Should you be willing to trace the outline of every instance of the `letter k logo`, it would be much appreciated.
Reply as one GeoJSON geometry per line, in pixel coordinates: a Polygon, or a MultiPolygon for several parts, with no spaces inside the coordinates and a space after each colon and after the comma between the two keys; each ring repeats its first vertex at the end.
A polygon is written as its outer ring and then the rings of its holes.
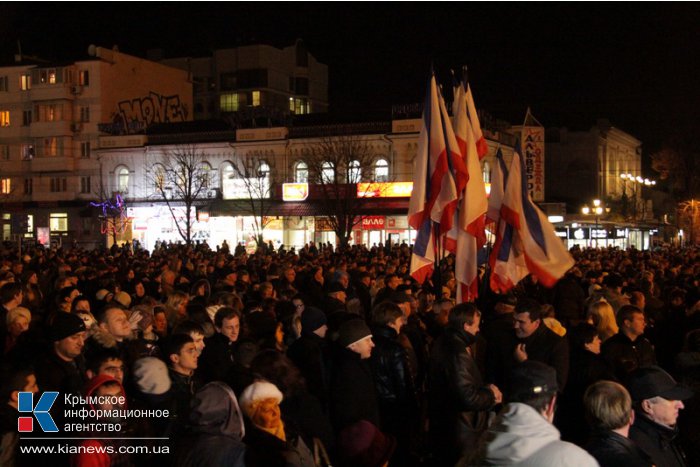
{"type": "MultiPolygon", "coordinates": [[[[18,412],[23,413],[33,413],[42,431],[47,432],[59,432],[57,427],[49,412],[58,396],[58,392],[48,391],[43,393],[35,407],[33,403],[33,392],[19,392],[18,401],[18,412]]],[[[18,417],[18,432],[33,432],[33,419],[30,415],[29,417],[18,417]]]]}

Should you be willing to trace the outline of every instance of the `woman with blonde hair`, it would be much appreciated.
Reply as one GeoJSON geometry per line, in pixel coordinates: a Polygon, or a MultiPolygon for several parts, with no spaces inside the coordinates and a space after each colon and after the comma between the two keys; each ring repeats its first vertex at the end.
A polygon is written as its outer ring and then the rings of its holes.
{"type": "Polygon", "coordinates": [[[604,342],[609,338],[618,333],[619,329],[616,320],[614,311],[611,305],[606,300],[600,300],[590,304],[588,307],[587,316],[587,321],[595,326],[601,341],[604,342]]]}

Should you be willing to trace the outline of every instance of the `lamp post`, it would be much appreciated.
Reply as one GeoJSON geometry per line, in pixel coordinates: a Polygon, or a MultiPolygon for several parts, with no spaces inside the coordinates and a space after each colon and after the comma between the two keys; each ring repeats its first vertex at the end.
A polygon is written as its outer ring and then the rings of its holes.
{"type": "Polygon", "coordinates": [[[623,208],[625,212],[624,215],[627,216],[627,191],[626,193],[627,183],[631,184],[633,188],[632,193],[632,222],[636,222],[638,200],[637,199],[638,187],[650,187],[656,185],[656,181],[648,178],[644,178],[640,176],[636,176],[630,173],[623,173],[619,175],[623,182],[622,194],[621,198],[624,204],[623,208]]]}
{"type": "Polygon", "coordinates": [[[590,245],[593,246],[594,235],[596,239],[596,247],[598,246],[597,242],[599,227],[599,220],[601,215],[605,212],[609,212],[609,208],[604,208],[600,199],[593,199],[592,202],[592,207],[587,206],[589,205],[584,205],[581,210],[582,214],[586,216],[591,215],[595,215],[595,227],[590,236],[590,245]]]}

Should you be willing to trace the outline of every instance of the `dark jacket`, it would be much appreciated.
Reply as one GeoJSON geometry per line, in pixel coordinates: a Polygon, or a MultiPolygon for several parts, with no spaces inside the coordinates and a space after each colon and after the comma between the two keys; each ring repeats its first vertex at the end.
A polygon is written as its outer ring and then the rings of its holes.
{"type": "Polygon", "coordinates": [[[620,332],[605,341],[601,348],[601,354],[613,371],[617,379],[623,382],[627,380],[628,375],[636,369],[650,366],[658,364],[653,348],[648,340],[642,336],[638,337],[635,341],[630,340],[624,333],[620,332]]]}
{"type": "Polygon", "coordinates": [[[526,345],[525,349],[529,360],[541,362],[553,367],[556,371],[557,375],[557,381],[560,393],[565,388],[568,377],[569,369],[569,347],[566,339],[551,331],[542,321],[538,328],[528,337],[520,341],[526,345]]]}
{"type": "Polygon", "coordinates": [[[431,436],[434,451],[444,457],[444,461],[453,464],[465,449],[474,447],[481,433],[487,429],[488,411],[494,407],[495,402],[493,393],[484,383],[475,361],[467,347],[475,342],[475,337],[463,330],[448,326],[440,337],[435,341],[430,355],[428,400],[431,436]]]}
{"type": "Polygon", "coordinates": [[[329,349],[326,340],[315,334],[311,333],[303,333],[301,337],[294,342],[288,349],[287,354],[292,361],[299,369],[307,384],[308,391],[318,398],[325,412],[327,412],[331,377],[331,366],[329,349]]]}
{"type": "Polygon", "coordinates": [[[374,381],[378,399],[383,428],[392,433],[396,430],[389,429],[389,425],[396,427],[404,425],[411,415],[416,413],[417,403],[417,397],[413,380],[409,370],[407,351],[402,347],[398,340],[398,335],[395,330],[386,326],[373,327],[373,340],[375,344],[370,360],[374,377],[374,381]]]}
{"type": "Polygon", "coordinates": [[[361,420],[369,421],[376,426],[380,426],[378,402],[371,368],[367,360],[362,360],[358,354],[348,349],[338,349],[334,361],[333,375],[331,385],[330,409],[332,422],[336,431],[340,431],[347,426],[361,420]]]}
{"type": "Polygon", "coordinates": [[[649,455],[652,461],[656,466],[671,467],[683,467],[687,465],[685,461],[685,455],[681,448],[678,444],[676,439],[678,434],[678,428],[670,428],[657,424],[638,412],[634,422],[630,430],[630,439],[636,443],[645,453],[649,455]]]}
{"type": "Polygon", "coordinates": [[[643,451],[631,440],[619,434],[612,431],[602,431],[594,433],[585,448],[592,456],[596,458],[601,467],[651,467],[653,464],[651,458],[643,451]]]}
{"type": "Polygon", "coordinates": [[[198,360],[198,367],[196,372],[203,382],[207,383],[213,381],[225,381],[226,376],[231,368],[234,364],[234,349],[235,343],[230,341],[228,337],[216,331],[211,337],[205,339],[205,346],[198,360]]]}
{"type": "Polygon", "coordinates": [[[242,441],[244,434],[244,426],[240,409],[233,391],[223,383],[213,382],[203,387],[194,397],[189,420],[188,435],[183,437],[182,441],[178,446],[175,466],[180,467],[202,467],[218,465],[236,467],[244,466],[245,446],[242,441]]]}

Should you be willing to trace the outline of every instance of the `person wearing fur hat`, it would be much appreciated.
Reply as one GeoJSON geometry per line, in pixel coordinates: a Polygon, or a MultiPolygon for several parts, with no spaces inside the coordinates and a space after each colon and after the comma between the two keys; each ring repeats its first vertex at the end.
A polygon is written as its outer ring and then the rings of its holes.
{"type": "Polygon", "coordinates": [[[372,371],[368,362],[374,346],[371,330],[362,319],[357,318],[345,322],[340,326],[336,343],[338,347],[333,364],[333,374],[331,384],[330,411],[334,428],[338,432],[347,426],[360,420],[367,420],[375,425],[379,425],[379,412],[378,403],[372,371]]]}
{"type": "Polygon", "coordinates": [[[247,446],[245,457],[245,465],[251,467],[271,467],[280,466],[311,467],[315,466],[312,454],[300,436],[295,439],[288,439],[279,405],[283,399],[283,395],[275,385],[266,381],[257,381],[245,388],[240,398],[241,409],[249,422],[244,440],[247,446]]]}

